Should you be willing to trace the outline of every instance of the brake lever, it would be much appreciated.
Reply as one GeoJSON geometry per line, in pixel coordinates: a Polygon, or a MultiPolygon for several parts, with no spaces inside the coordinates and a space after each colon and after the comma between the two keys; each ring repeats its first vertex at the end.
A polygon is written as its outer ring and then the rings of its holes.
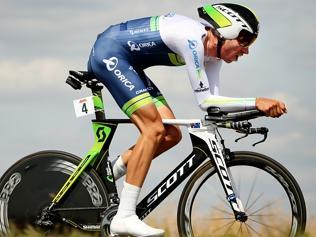
{"type": "Polygon", "coordinates": [[[253,147],[257,145],[258,144],[265,142],[266,138],[267,138],[267,134],[264,134],[264,137],[261,141],[257,142],[252,145],[253,147]]]}
{"type": "Polygon", "coordinates": [[[240,130],[235,130],[240,133],[244,133],[245,135],[240,137],[236,139],[235,138],[235,142],[237,142],[242,139],[246,138],[249,134],[249,129],[245,130],[244,130],[238,129],[240,130]]]}
{"type": "Polygon", "coordinates": [[[267,138],[268,130],[269,132],[268,128],[264,127],[260,127],[262,128],[255,128],[241,129],[235,130],[240,133],[244,133],[245,135],[241,137],[236,139],[235,142],[237,142],[242,139],[246,138],[249,134],[254,134],[256,133],[261,134],[265,137],[263,139],[253,144],[252,146],[256,146],[258,144],[265,142],[267,138]]]}
{"type": "Polygon", "coordinates": [[[255,133],[259,133],[264,135],[264,137],[261,141],[257,142],[252,145],[253,147],[257,145],[258,144],[265,142],[267,138],[268,132],[269,131],[268,128],[263,127],[261,128],[255,129],[258,131],[255,133]]]}

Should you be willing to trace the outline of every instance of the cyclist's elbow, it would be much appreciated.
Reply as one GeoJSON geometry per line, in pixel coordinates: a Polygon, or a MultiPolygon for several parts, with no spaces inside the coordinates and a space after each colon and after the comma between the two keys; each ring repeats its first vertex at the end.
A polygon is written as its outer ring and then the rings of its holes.
{"type": "Polygon", "coordinates": [[[204,103],[199,103],[198,105],[201,110],[203,111],[207,111],[207,109],[210,105],[208,103],[208,105],[204,103]]]}

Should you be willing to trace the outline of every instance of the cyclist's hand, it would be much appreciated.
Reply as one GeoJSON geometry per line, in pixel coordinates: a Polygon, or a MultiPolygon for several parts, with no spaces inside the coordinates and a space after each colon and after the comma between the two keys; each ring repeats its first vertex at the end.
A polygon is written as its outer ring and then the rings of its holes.
{"type": "Polygon", "coordinates": [[[282,102],[277,100],[266,98],[256,98],[256,108],[260,111],[264,112],[266,116],[271,117],[279,117],[285,113],[287,112],[287,110],[285,104],[282,102]]]}

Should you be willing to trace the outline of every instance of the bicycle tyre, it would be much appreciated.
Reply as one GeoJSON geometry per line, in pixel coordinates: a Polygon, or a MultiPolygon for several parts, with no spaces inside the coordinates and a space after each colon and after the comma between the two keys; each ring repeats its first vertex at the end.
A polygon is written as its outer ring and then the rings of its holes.
{"type": "Polygon", "coordinates": [[[258,153],[250,152],[232,152],[226,164],[232,174],[233,181],[236,181],[236,176],[240,169],[242,173],[235,184],[235,186],[240,193],[240,198],[245,208],[247,215],[251,214],[245,223],[236,221],[222,188],[215,168],[210,161],[206,162],[191,176],[182,193],[178,207],[177,220],[179,234],[181,237],[214,236],[279,236],[293,237],[300,235],[305,231],[306,219],[306,210],[304,198],[299,185],[289,171],[279,163],[267,156],[258,153]],[[219,182],[218,189],[221,189],[221,195],[216,197],[222,205],[215,202],[212,203],[213,207],[208,210],[204,202],[211,201],[209,182],[217,179],[213,183],[219,182]],[[252,174],[252,170],[257,172],[254,180],[244,178],[246,184],[252,182],[251,186],[247,188],[241,186],[241,179],[245,176],[252,174]],[[261,190],[258,196],[256,184],[262,182],[261,188],[268,188],[267,195],[261,190]],[[261,207],[255,207],[259,201],[265,199],[269,200],[271,195],[270,202],[261,207]],[[282,188],[280,199],[271,199],[278,195],[275,187],[282,188]],[[199,215],[195,209],[199,209],[199,205],[207,214],[199,215]],[[284,218],[281,208],[286,206],[288,210],[284,218]],[[205,188],[206,198],[199,199],[205,188]],[[262,174],[265,178],[262,180],[257,176],[262,174]],[[284,200],[283,205],[273,203],[280,202],[284,200]],[[271,186],[264,184],[269,181],[271,186]],[[257,196],[251,199],[252,194],[257,196]],[[288,227],[284,222],[286,218],[288,227]],[[260,210],[264,213],[259,214],[260,210]],[[262,235],[259,231],[264,232],[262,235]]]}
{"type": "MultiPolygon", "coordinates": [[[[10,167],[0,179],[0,235],[7,235],[10,230],[10,226],[19,229],[23,229],[29,225],[33,225],[37,217],[41,212],[44,207],[48,205],[71,174],[82,159],[72,154],[60,151],[42,151],[27,156],[23,158],[10,167]]],[[[74,223],[79,223],[85,225],[99,225],[100,221],[99,211],[93,210],[85,210],[67,211],[66,208],[74,208],[81,207],[86,209],[107,206],[108,202],[107,193],[98,174],[92,168],[87,171],[84,171],[71,188],[71,195],[67,195],[58,203],[58,208],[64,208],[64,210],[57,212],[56,224],[59,226],[67,226],[61,219],[66,218],[74,223]]]]}

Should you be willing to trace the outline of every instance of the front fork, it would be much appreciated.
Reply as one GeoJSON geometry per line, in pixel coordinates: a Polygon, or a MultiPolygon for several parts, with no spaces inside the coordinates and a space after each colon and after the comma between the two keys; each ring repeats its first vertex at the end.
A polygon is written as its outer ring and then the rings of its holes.
{"type": "Polygon", "coordinates": [[[248,217],[246,213],[245,212],[243,205],[240,199],[235,185],[234,184],[230,170],[227,168],[225,160],[226,157],[230,158],[229,155],[229,150],[227,149],[223,146],[223,150],[221,151],[220,147],[216,139],[209,139],[209,143],[212,156],[211,159],[215,165],[220,180],[226,195],[226,198],[230,205],[234,213],[235,219],[238,221],[244,222],[247,221],[248,217]]]}

